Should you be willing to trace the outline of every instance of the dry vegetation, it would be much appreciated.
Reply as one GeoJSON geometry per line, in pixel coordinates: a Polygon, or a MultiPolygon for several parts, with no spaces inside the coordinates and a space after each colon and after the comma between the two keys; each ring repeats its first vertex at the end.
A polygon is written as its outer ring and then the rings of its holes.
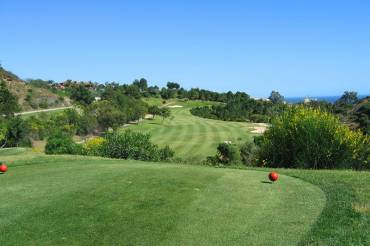
{"type": "Polygon", "coordinates": [[[63,97],[61,97],[44,88],[39,88],[31,86],[17,76],[10,72],[0,67],[0,77],[7,85],[8,89],[18,98],[18,102],[22,109],[22,111],[26,111],[41,108],[50,108],[55,107],[70,106],[70,99],[63,97]]]}

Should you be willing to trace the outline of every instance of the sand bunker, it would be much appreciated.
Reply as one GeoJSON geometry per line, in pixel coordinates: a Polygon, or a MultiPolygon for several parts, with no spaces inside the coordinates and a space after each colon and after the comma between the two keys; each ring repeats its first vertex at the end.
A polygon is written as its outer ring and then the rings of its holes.
{"type": "Polygon", "coordinates": [[[169,106],[166,107],[170,108],[181,108],[184,106],[178,105],[173,105],[169,106]]]}
{"type": "Polygon", "coordinates": [[[268,124],[264,123],[255,123],[255,127],[254,125],[252,132],[251,130],[251,133],[257,133],[261,134],[265,132],[268,126],[268,124]]]}

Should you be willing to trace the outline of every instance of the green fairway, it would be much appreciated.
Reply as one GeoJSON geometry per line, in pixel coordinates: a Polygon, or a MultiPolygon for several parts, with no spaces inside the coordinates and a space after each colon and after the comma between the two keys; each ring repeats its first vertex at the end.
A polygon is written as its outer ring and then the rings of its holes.
{"type": "Polygon", "coordinates": [[[266,172],[247,170],[218,169],[207,167],[115,160],[70,156],[47,156],[24,153],[20,156],[1,155],[2,159],[15,161],[10,166],[8,173],[0,175],[0,237],[1,245],[56,245],[60,244],[81,245],[253,245],[293,245],[299,243],[310,231],[325,205],[325,195],[318,187],[296,178],[281,176],[279,182],[272,184],[266,182],[266,172]]]}
{"type": "MultiPolygon", "coordinates": [[[[211,104],[210,102],[190,101],[184,102],[176,100],[167,102],[170,106],[179,105],[183,108],[171,108],[173,118],[163,120],[157,115],[154,120],[146,120],[137,125],[132,125],[127,128],[143,132],[150,133],[152,137],[153,142],[161,146],[169,145],[175,152],[175,156],[190,162],[199,162],[203,160],[208,156],[215,155],[217,145],[222,142],[227,141],[238,144],[242,144],[247,141],[250,141],[253,134],[251,132],[256,124],[243,122],[227,122],[202,118],[191,115],[189,109],[192,107],[211,104]]],[[[149,103],[158,105],[158,101],[151,99],[149,103]]]]}

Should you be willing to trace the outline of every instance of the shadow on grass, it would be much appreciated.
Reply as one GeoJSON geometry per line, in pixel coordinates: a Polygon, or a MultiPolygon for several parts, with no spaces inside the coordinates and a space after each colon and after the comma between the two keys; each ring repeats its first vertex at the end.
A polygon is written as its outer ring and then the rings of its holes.
{"type": "Polygon", "coordinates": [[[149,122],[146,124],[155,125],[162,125],[162,123],[156,122],[149,122]]]}
{"type": "Polygon", "coordinates": [[[261,181],[261,183],[270,184],[274,183],[271,181],[261,181]]]}

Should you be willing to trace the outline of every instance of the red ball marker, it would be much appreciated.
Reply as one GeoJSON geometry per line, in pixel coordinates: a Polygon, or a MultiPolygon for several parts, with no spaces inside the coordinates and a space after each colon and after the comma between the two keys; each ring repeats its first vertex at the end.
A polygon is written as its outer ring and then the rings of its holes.
{"type": "Polygon", "coordinates": [[[8,168],[7,165],[3,164],[1,164],[0,167],[0,171],[1,173],[5,173],[6,172],[8,168]]]}
{"type": "Polygon", "coordinates": [[[278,177],[278,173],[274,172],[270,172],[268,176],[270,180],[270,181],[274,182],[277,181],[279,176],[278,177]]]}

